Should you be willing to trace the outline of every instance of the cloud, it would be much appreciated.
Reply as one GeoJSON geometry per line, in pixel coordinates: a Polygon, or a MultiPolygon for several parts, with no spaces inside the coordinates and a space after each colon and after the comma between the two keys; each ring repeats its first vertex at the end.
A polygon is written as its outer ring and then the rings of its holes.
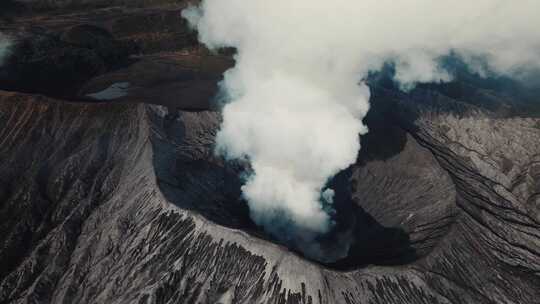
{"type": "Polygon", "coordinates": [[[217,138],[218,151],[230,158],[248,159],[254,171],[243,187],[254,220],[279,239],[304,244],[331,230],[333,225],[329,212],[332,198],[325,185],[331,177],[355,162],[360,146],[359,135],[368,132],[362,120],[369,109],[370,90],[362,80],[372,71],[379,70],[386,62],[393,62],[396,70],[395,79],[406,89],[418,82],[437,82],[450,80],[452,76],[440,66],[439,59],[449,53],[456,54],[479,73],[487,66],[475,64],[482,57],[493,72],[510,75],[526,68],[538,67],[540,62],[540,1],[524,0],[517,2],[499,0],[453,1],[415,0],[406,1],[384,0],[338,0],[330,1],[296,0],[203,0],[199,7],[191,7],[182,14],[199,33],[199,39],[210,48],[233,47],[237,49],[236,66],[225,73],[222,85],[230,100],[223,109],[223,122],[217,138]]]}

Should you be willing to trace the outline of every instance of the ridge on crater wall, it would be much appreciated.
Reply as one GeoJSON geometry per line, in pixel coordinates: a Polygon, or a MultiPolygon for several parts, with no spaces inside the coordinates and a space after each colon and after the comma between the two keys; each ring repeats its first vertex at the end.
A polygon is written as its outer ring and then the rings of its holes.
{"type": "Polygon", "coordinates": [[[430,101],[396,101],[404,116],[395,117],[399,135],[406,137],[402,150],[389,157],[377,159],[367,155],[352,175],[351,181],[361,188],[361,177],[381,178],[391,187],[393,175],[386,167],[403,160],[410,175],[415,167],[441,174],[427,188],[441,187],[447,191],[448,205],[421,205],[421,201],[434,204],[436,200],[413,197],[410,203],[402,202],[402,215],[389,218],[381,205],[370,203],[384,193],[355,198],[363,210],[382,225],[400,228],[407,234],[414,249],[423,255],[404,266],[364,266],[343,272],[309,262],[251,231],[241,232],[251,225],[243,221],[242,211],[233,211],[220,175],[230,170],[207,153],[218,121],[212,112],[170,112],[164,107],[147,105],[66,103],[37,96],[3,92],[1,96],[2,156],[2,234],[6,235],[0,252],[3,263],[0,290],[3,302],[39,301],[92,303],[96,300],[123,303],[141,299],[155,303],[195,301],[213,303],[222,298],[230,298],[233,303],[279,303],[286,300],[293,303],[346,303],[368,299],[374,303],[427,303],[513,301],[519,303],[533,303],[538,295],[538,247],[538,209],[535,203],[538,175],[534,170],[538,155],[534,153],[540,132],[536,118],[496,118],[456,101],[445,100],[445,104],[462,110],[458,113],[434,111],[438,105],[430,101]],[[465,131],[478,122],[501,132],[479,137],[465,131]],[[199,207],[202,198],[214,207],[233,212],[230,217],[218,218],[222,213],[199,207]],[[164,184],[182,193],[180,201],[171,201],[164,184]],[[167,179],[169,159],[179,168],[173,181],[167,179]],[[453,217],[430,221],[447,207],[453,217]],[[515,139],[511,149],[501,143],[508,135],[515,139]],[[433,169],[415,165],[415,161],[437,164],[433,169]],[[509,164],[507,159],[518,154],[522,157],[509,164]],[[204,193],[215,193],[215,197],[200,197],[204,193]]]}

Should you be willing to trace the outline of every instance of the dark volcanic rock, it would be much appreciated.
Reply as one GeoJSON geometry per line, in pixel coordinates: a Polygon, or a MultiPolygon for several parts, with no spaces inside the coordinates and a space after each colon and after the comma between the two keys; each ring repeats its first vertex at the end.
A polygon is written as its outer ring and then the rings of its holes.
{"type": "Polygon", "coordinates": [[[80,98],[87,98],[126,102],[140,102],[164,105],[172,109],[199,110],[215,109],[219,106],[212,100],[218,91],[218,83],[221,79],[223,71],[232,66],[233,62],[228,58],[221,56],[210,56],[201,51],[185,53],[163,54],[148,56],[142,58],[128,67],[98,76],[88,81],[81,89],[78,94],[80,98]],[[116,94],[111,89],[121,84],[126,86],[116,94]]]}
{"type": "Polygon", "coordinates": [[[124,63],[129,55],[137,51],[134,46],[132,50],[127,46],[116,40],[111,33],[102,28],[84,24],[82,25],[75,26],[69,29],[61,35],[60,40],[65,43],[79,48],[83,48],[92,50],[100,57],[101,57],[106,65],[112,67],[124,63]]]}
{"type": "Polygon", "coordinates": [[[108,71],[127,62],[129,54],[134,52],[132,47],[114,39],[106,30],[88,25],[81,25],[69,29],[62,33],[51,32],[44,28],[30,28],[30,31],[19,35],[2,70],[0,74],[0,87],[9,90],[38,93],[61,97],[74,96],[80,86],[90,78],[108,71]]]}
{"type": "Polygon", "coordinates": [[[75,12],[57,11],[49,15],[40,11],[18,18],[16,23],[0,22],[0,31],[12,36],[16,42],[5,65],[0,70],[0,89],[33,93],[71,100],[87,100],[98,99],[88,95],[105,91],[112,86],[130,87],[125,94],[115,94],[107,100],[124,98],[120,101],[146,102],[171,106],[179,99],[185,100],[181,107],[200,110],[210,107],[208,102],[217,90],[217,82],[221,77],[222,72],[233,65],[231,58],[224,56],[214,56],[198,45],[195,33],[188,29],[186,22],[179,14],[184,4],[147,8],[117,7],[75,12]]]}

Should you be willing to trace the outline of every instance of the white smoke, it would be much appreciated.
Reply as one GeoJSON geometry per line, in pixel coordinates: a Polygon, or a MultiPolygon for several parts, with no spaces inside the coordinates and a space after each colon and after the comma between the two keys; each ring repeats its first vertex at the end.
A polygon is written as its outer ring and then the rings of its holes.
{"type": "Polygon", "coordinates": [[[6,59],[9,54],[10,49],[12,44],[11,41],[8,36],[0,32],[0,67],[3,66],[4,63],[6,59]]]}
{"type": "Polygon", "coordinates": [[[387,62],[394,63],[396,70],[395,78],[405,89],[415,83],[448,81],[452,77],[437,63],[441,57],[451,52],[458,55],[473,68],[477,58],[485,59],[493,72],[510,74],[525,67],[540,66],[540,0],[477,0],[473,1],[393,0],[203,0],[199,6],[186,9],[182,14],[199,33],[199,39],[210,48],[233,47],[237,49],[236,66],[225,73],[223,84],[230,101],[223,107],[223,122],[217,138],[218,151],[230,157],[249,160],[254,171],[242,189],[254,220],[281,240],[308,242],[318,234],[328,232],[333,224],[326,210],[332,199],[332,192],[324,186],[331,177],[355,162],[360,146],[359,135],[368,131],[361,121],[369,109],[370,88],[362,81],[370,71],[377,71],[387,62]]]}

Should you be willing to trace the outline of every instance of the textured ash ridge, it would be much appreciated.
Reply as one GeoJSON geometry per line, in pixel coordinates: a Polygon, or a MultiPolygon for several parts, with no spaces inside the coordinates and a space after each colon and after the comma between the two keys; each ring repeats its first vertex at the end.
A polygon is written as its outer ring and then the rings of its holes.
{"type": "MultiPolygon", "coordinates": [[[[480,293],[492,290],[493,302],[535,302],[537,298],[538,274],[539,249],[538,226],[538,201],[534,202],[537,191],[538,176],[533,165],[538,157],[538,119],[528,118],[496,118],[491,115],[477,111],[469,111],[458,116],[446,113],[435,114],[429,111],[417,121],[419,131],[414,134],[422,143],[433,151],[441,164],[452,176],[458,191],[458,205],[462,212],[452,232],[443,242],[465,236],[471,243],[449,245],[442,243],[438,247],[459,250],[451,255],[455,259],[450,272],[444,271],[439,273],[456,273],[455,279],[467,286],[476,286],[474,279],[483,283],[478,286],[480,293]],[[466,262],[471,255],[468,250],[483,258],[474,258],[475,263],[486,263],[477,269],[466,262]],[[464,245],[470,245],[470,249],[460,249],[464,245]],[[461,274],[455,266],[464,268],[461,274]],[[524,286],[517,290],[515,286],[524,286]],[[475,270],[482,275],[475,274],[475,270]],[[452,234],[458,233],[458,237],[452,234]]],[[[463,106],[455,102],[449,102],[448,106],[463,106]]],[[[427,259],[430,266],[430,260],[435,260],[436,255],[427,259]]],[[[434,107],[428,103],[427,108],[434,107]]]]}
{"type": "MultiPolygon", "coordinates": [[[[6,218],[19,216],[17,223],[6,222],[5,232],[10,233],[2,248],[2,260],[6,261],[10,256],[22,258],[9,261],[15,267],[6,269],[2,277],[2,302],[131,302],[140,297],[145,299],[149,293],[154,302],[170,298],[180,302],[199,301],[213,302],[232,286],[240,292],[234,296],[250,302],[257,298],[279,297],[281,283],[267,266],[263,259],[230,242],[216,240],[199,228],[209,224],[198,217],[184,215],[179,209],[171,207],[161,196],[155,184],[151,164],[151,152],[145,106],[95,106],[61,105],[63,112],[58,112],[60,104],[53,101],[26,101],[24,96],[9,94],[2,102],[5,130],[14,130],[3,137],[16,149],[28,148],[25,144],[33,145],[37,152],[48,144],[34,145],[30,138],[37,133],[51,131],[53,139],[66,143],[57,145],[57,150],[47,153],[38,153],[29,160],[17,159],[11,160],[25,166],[46,155],[58,155],[60,165],[56,164],[53,157],[49,166],[56,167],[51,176],[42,177],[46,181],[54,181],[53,185],[45,185],[32,173],[46,169],[25,170],[29,174],[17,178],[23,181],[2,187],[7,198],[1,207],[6,218]],[[24,231],[41,237],[30,244],[25,240],[17,241],[12,238],[25,235],[24,231]],[[87,169],[105,168],[91,175],[81,169],[77,161],[87,162],[87,169]],[[44,210],[43,215],[32,212],[48,199],[48,210],[44,210]],[[34,121],[38,112],[45,113],[42,121],[34,121]],[[94,126],[99,126],[101,131],[89,137],[94,126]],[[63,180],[76,181],[70,186],[64,186],[63,180]],[[204,292],[205,286],[211,283],[210,292],[204,292]],[[62,130],[70,130],[76,133],[62,134],[62,130]],[[103,126],[114,127],[110,133],[103,126]],[[107,151],[106,155],[96,155],[100,151],[107,151]],[[270,295],[262,295],[263,290],[268,290],[270,295]],[[38,192],[44,186],[46,193],[38,192]],[[78,139],[84,142],[71,144],[78,139]]],[[[224,232],[217,229],[213,234],[231,239],[240,232],[224,232]]],[[[13,164],[3,156],[3,166],[8,167],[13,164]]],[[[239,239],[244,243],[252,242],[240,234],[239,239]]],[[[11,156],[5,149],[2,155],[11,156]]],[[[276,255],[282,254],[275,248],[276,255]]],[[[6,174],[6,182],[11,177],[6,174]]]]}
{"type": "MultiPolygon", "coordinates": [[[[504,95],[467,81],[464,96],[454,98],[444,90],[429,87],[407,94],[377,88],[368,120],[371,132],[362,138],[363,148],[357,163],[334,180],[354,205],[345,207],[344,220],[353,223],[358,239],[348,260],[339,265],[320,266],[270,241],[249,219],[244,201],[239,200],[238,177],[242,164],[225,163],[213,155],[213,144],[220,118],[217,112],[205,111],[221,72],[232,64],[226,56],[209,56],[197,49],[182,23],[176,23],[180,11],[174,7],[106,8],[40,18],[40,31],[63,32],[81,24],[94,24],[109,30],[122,42],[136,41],[141,53],[136,62],[99,75],[82,83],[73,94],[95,93],[117,82],[129,81],[133,88],[126,99],[110,103],[72,103],[38,95],[0,91],[0,303],[415,303],[538,303],[540,296],[540,119],[528,115],[508,115],[523,106],[520,96],[504,95]]],[[[32,27],[36,20],[31,15],[5,27],[9,30],[32,27]]],[[[72,2],[31,0],[36,4],[63,6],[72,2]]],[[[55,48],[53,54],[74,51],[62,46],[55,48]]],[[[72,3],[88,8],[89,0],[72,3]]]]}
{"type": "MultiPolygon", "coordinates": [[[[538,141],[529,139],[539,137],[538,118],[498,118],[478,112],[457,114],[433,111],[434,104],[399,102],[405,116],[397,118],[408,130],[406,147],[420,145],[434,154],[455,185],[457,211],[450,205],[452,220],[442,219],[408,226],[419,245],[431,248],[424,257],[407,266],[371,266],[345,272],[337,272],[306,261],[283,248],[236,229],[226,228],[213,222],[166,199],[158,182],[167,170],[157,167],[155,147],[167,140],[181,147],[179,160],[206,158],[219,117],[211,112],[170,114],[166,108],[139,104],[71,104],[30,95],[2,93],[1,137],[2,199],[1,211],[4,240],[0,252],[2,261],[10,261],[2,268],[0,301],[7,303],[58,303],[69,302],[92,303],[442,303],[534,303],[538,298],[539,272],[538,173],[534,165],[538,160],[538,141]],[[452,131],[464,129],[482,123],[483,136],[452,131]],[[184,132],[175,131],[172,121],[184,124],[184,132]],[[509,134],[514,141],[512,146],[503,143],[509,134]],[[439,226],[451,226],[449,232],[441,232],[439,226]],[[429,239],[442,233],[439,241],[429,239]],[[413,123],[411,114],[420,115],[413,123]],[[509,158],[519,152],[520,159],[509,158]]],[[[194,196],[202,189],[220,189],[199,179],[200,184],[185,182],[194,196]]],[[[367,161],[367,166],[378,166],[374,162],[396,162],[397,155],[386,160],[367,161]]],[[[454,101],[456,108],[469,106],[454,101]]],[[[448,184],[445,191],[455,191],[448,184]]]]}

